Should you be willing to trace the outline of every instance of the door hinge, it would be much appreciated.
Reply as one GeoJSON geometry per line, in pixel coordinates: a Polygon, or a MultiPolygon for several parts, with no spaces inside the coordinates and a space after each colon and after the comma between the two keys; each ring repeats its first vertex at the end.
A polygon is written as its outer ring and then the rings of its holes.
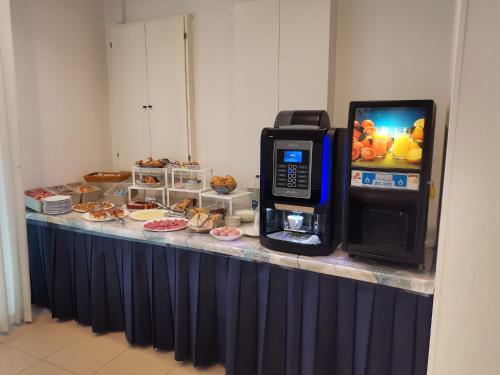
{"type": "Polygon", "coordinates": [[[187,34],[188,33],[184,32],[184,39],[187,39],[187,34]]]}
{"type": "Polygon", "coordinates": [[[113,46],[112,42],[110,42],[109,47],[112,48],[113,46]]]}

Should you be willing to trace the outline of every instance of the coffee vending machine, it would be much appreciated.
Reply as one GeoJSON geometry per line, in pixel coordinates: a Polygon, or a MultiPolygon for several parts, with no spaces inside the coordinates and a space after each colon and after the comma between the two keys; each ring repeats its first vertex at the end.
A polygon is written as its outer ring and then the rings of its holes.
{"type": "Polygon", "coordinates": [[[351,102],[349,111],[348,128],[348,154],[351,158],[347,168],[344,248],[349,254],[415,265],[423,265],[427,223],[433,150],[435,113],[436,108],[433,100],[407,100],[405,101],[385,101],[351,102]]]}
{"type": "Polygon", "coordinates": [[[344,147],[347,131],[330,128],[329,115],[324,111],[282,111],[276,117],[274,128],[264,128],[261,134],[260,241],[264,247],[285,252],[307,255],[329,255],[341,241],[342,230],[345,165],[344,147]]]}

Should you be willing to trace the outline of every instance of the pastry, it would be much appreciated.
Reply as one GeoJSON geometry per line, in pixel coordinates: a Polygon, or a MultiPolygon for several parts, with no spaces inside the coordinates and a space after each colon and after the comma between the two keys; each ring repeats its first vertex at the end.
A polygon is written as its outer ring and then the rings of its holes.
{"type": "Polygon", "coordinates": [[[89,211],[89,215],[93,218],[97,220],[105,220],[111,217],[121,218],[124,217],[124,210],[120,208],[114,207],[116,208],[104,209],[95,210],[93,211],[89,211]]]}
{"type": "Polygon", "coordinates": [[[184,211],[191,207],[195,205],[196,201],[195,199],[191,198],[187,198],[175,203],[172,209],[175,211],[184,211]]]}
{"type": "Polygon", "coordinates": [[[160,159],[156,160],[151,157],[149,157],[145,160],[140,160],[136,161],[136,165],[140,167],[149,168],[164,168],[167,163],[168,162],[164,159],[160,159]]]}
{"type": "Polygon", "coordinates": [[[87,203],[83,203],[77,204],[72,207],[74,211],[83,213],[87,212],[92,211],[104,210],[113,208],[114,206],[112,203],[108,202],[85,202],[87,203]]]}
{"type": "Polygon", "coordinates": [[[143,180],[142,178],[142,183],[149,184],[155,184],[161,182],[154,176],[144,176],[143,180]]]}
{"type": "Polygon", "coordinates": [[[234,177],[230,175],[225,175],[227,176],[213,176],[210,181],[210,184],[214,190],[218,192],[218,193],[227,194],[236,189],[237,185],[237,183],[234,177]]]}

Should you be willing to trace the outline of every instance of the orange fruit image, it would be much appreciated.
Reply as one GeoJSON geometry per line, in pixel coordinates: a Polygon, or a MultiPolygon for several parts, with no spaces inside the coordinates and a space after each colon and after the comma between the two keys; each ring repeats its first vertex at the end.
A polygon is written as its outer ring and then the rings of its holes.
{"type": "Polygon", "coordinates": [[[394,141],[393,142],[393,138],[389,137],[387,140],[386,146],[386,150],[389,151],[392,146],[394,141]]]}
{"type": "Polygon", "coordinates": [[[352,150],[351,160],[353,161],[359,158],[360,154],[360,150],[356,148],[353,147],[352,150]]]}
{"type": "Polygon", "coordinates": [[[369,147],[369,149],[372,145],[372,138],[370,137],[366,137],[361,143],[365,146],[363,147],[369,147]]]}
{"type": "Polygon", "coordinates": [[[372,126],[365,128],[364,129],[364,133],[368,135],[372,135],[376,132],[376,128],[372,126]]]}
{"type": "Polygon", "coordinates": [[[371,161],[375,159],[376,155],[376,151],[369,147],[366,147],[361,150],[361,155],[363,160],[367,161],[371,161]]]}
{"type": "Polygon", "coordinates": [[[422,149],[420,148],[413,148],[415,149],[410,149],[405,155],[405,160],[411,163],[420,163],[422,159],[422,149]]]}
{"type": "Polygon", "coordinates": [[[354,123],[354,128],[359,128],[360,126],[360,125],[359,121],[355,120],[354,123]]]}
{"type": "Polygon", "coordinates": [[[362,133],[359,130],[355,129],[353,131],[353,138],[358,139],[360,138],[358,137],[360,137],[362,133]]]}
{"type": "Polygon", "coordinates": [[[365,129],[369,127],[373,127],[375,126],[374,122],[368,119],[367,120],[363,120],[361,124],[361,128],[362,127],[365,129]]]}
{"type": "Polygon", "coordinates": [[[356,148],[360,151],[362,151],[360,150],[366,146],[361,142],[357,141],[355,142],[354,142],[352,147],[354,148],[352,149],[356,148]]]}
{"type": "Polygon", "coordinates": [[[415,127],[411,135],[414,140],[423,141],[424,137],[424,129],[421,127],[415,127]]]}

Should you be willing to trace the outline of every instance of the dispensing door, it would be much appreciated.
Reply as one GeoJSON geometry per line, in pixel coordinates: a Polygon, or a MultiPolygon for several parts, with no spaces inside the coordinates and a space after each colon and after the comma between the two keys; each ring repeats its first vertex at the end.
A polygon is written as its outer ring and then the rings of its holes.
{"type": "Polygon", "coordinates": [[[351,170],[351,185],[349,197],[349,208],[348,231],[349,245],[361,248],[366,247],[375,248],[389,256],[411,256],[415,249],[415,230],[417,221],[419,205],[419,187],[420,175],[415,173],[394,173],[371,171],[351,170]]]}

